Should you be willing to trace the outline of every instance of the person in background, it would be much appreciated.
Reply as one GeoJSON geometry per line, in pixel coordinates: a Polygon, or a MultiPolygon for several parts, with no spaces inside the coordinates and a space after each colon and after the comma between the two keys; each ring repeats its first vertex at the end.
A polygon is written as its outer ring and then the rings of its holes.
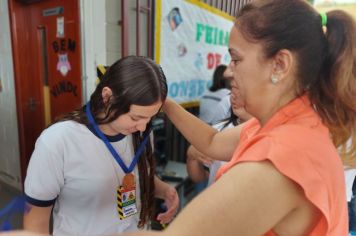
{"type": "Polygon", "coordinates": [[[156,218],[162,223],[167,223],[172,219],[178,207],[179,200],[175,188],[163,182],[155,176],[155,162],[152,150],[151,120],[158,112],[166,98],[167,92],[166,78],[161,68],[150,59],[145,57],[130,56],[121,59],[114,63],[107,71],[91,96],[89,102],[79,109],[66,115],[63,119],[44,130],[38,139],[28,167],[25,183],[25,193],[30,209],[24,216],[24,229],[35,232],[49,233],[49,224],[51,212],[53,210],[53,235],[105,235],[133,231],[143,228],[154,216],[154,197],[164,199],[168,210],[156,218]]]}
{"type": "MultiPolygon", "coordinates": [[[[231,107],[232,105],[230,96],[231,92],[231,90],[228,96],[224,96],[221,100],[214,108],[214,114],[212,120],[212,124],[215,124],[220,122],[224,119],[226,119],[231,116],[231,108],[228,113],[230,116],[227,116],[224,118],[221,117],[226,116],[221,114],[226,114],[226,107],[231,107]]],[[[231,66],[227,66],[223,74],[223,76],[228,83],[228,87],[230,90],[232,89],[231,82],[233,77],[232,76],[232,71],[230,67],[231,66]]]]}
{"type": "Polygon", "coordinates": [[[351,236],[355,236],[356,234],[356,183],[355,179],[356,173],[356,169],[355,167],[345,166],[345,170],[346,190],[346,195],[348,204],[349,220],[349,235],[351,236]]]}
{"type": "Polygon", "coordinates": [[[220,121],[229,117],[230,115],[230,107],[231,107],[229,99],[230,91],[228,87],[229,82],[224,76],[227,66],[225,65],[220,65],[216,67],[213,76],[213,81],[211,86],[203,95],[200,101],[199,112],[199,118],[208,124],[212,125],[220,121]],[[216,113],[217,109],[219,109],[219,113],[216,113]],[[221,101],[224,99],[224,102],[221,101]]]}
{"type": "Polygon", "coordinates": [[[348,203],[349,221],[349,235],[351,236],[355,236],[356,234],[356,183],[355,179],[356,175],[356,168],[355,157],[355,153],[353,157],[351,156],[345,155],[345,153],[347,154],[352,143],[351,138],[346,144],[340,147],[339,148],[339,152],[341,153],[344,164],[344,170],[346,186],[346,198],[348,203]]]}
{"type": "MultiPolygon", "coordinates": [[[[199,183],[207,180],[208,181],[207,185],[210,186],[215,180],[216,173],[221,166],[226,162],[215,160],[214,162],[214,158],[211,158],[198,151],[194,146],[190,145],[187,151],[187,171],[189,176],[194,183],[199,183]]],[[[231,128],[244,122],[251,118],[251,115],[246,112],[244,108],[240,106],[240,104],[234,94],[231,94],[230,98],[231,104],[231,115],[232,116],[212,126],[219,131],[226,129],[231,128]]],[[[236,89],[236,93],[238,93],[238,88],[234,81],[231,81],[232,89],[236,89]]],[[[228,71],[229,67],[225,70],[228,71]]]]}

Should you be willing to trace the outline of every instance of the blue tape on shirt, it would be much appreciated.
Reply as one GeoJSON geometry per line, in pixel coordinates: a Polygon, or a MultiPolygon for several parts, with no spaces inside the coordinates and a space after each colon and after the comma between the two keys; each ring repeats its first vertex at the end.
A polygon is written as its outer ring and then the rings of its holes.
{"type": "Polygon", "coordinates": [[[0,220],[3,219],[3,223],[1,224],[0,225],[0,231],[8,231],[12,229],[11,220],[11,218],[14,213],[18,213],[22,214],[28,211],[28,207],[27,209],[26,204],[25,197],[23,196],[19,197],[17,197],[13,199],[13,200],[0,210],[0,220]]]}

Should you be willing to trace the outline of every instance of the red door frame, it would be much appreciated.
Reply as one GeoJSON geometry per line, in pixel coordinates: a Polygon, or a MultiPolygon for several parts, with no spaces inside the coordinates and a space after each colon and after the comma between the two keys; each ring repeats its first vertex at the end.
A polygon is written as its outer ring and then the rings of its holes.
{"type": "MultiPolygon", "coordinates": [[[[46,7],[52,3],[61,5],[57,0],[45,0],[37,1],[31,4],[25,5],[16,0],[9,0],[9,8],[10,16],[12,48],[14,71],[15,84],[16,106],[18,121],[18,128],[20,151],[20,162],[22,182],[25,178],[28,162],[34,147],[35,141],[44,128],[48,125],[45,120],[44,95],[43,69],[42,67],[43,63],[39,46],[38,28],[34,28],[33,25],[41,26],[41,22],[38,15],[33,13],[39,10],[37,8],[42,4],[46,7]],[[35,112],[27,107],[35,107],[35,112]],[[34,29],[38,32],[33,32],[34,29]]],[[[74,19],[78,22],[78,38],[76,48],[79,55],[79,61],[75,63],[81,73],[80,22],[79,4],[79,0],[74,1],[70,0],[77,5],[78,12],[74,19]]],[[[81,104],[82,98],[81,74],[78,79],[80,80],[80,85],[78,89],[78,96],[81,104]]],[[[49,44],[47,48],[52,47],[49,44]]]]}

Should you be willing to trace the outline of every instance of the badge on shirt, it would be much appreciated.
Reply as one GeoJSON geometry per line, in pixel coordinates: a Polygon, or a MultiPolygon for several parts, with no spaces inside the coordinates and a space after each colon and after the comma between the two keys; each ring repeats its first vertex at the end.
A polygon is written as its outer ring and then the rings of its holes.
{"type": "Polygon", "coordinates": [[[122,183],[122,185],[117,188],[117,202],[118,212],[120,219],[123,219],[128,217],[137,213],[136,200],[136,191],[135,176],[131,173],[129,173],[124,176],[122,183]]]}

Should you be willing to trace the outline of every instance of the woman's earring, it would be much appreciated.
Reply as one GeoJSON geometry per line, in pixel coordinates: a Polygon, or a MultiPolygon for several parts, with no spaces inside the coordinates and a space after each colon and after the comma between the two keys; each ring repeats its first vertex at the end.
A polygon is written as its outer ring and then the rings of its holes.
{"type": "Polygon", "coordinates": [[[272,85],[273,84],[277,84],[278,82],[278,77],[276,75],[272,75],[271,78],[272,85]]]}

